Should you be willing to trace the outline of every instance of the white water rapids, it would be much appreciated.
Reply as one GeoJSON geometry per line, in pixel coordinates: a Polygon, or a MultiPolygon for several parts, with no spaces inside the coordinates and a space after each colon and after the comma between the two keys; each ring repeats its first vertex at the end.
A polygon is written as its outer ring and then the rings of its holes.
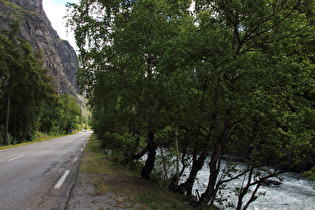
{"type": "MultiPolygon", "coordinates": [[[[285,173],[280,175],[284,180],[283,180],[281,185],[260,186],[256,195],[260,192],[266,192],[265,195],[260,195],[254,202],[249,205],[248,209],[255,210],[268,210],[272,209],[279,210],[315,210],[315,190],[312,188],[315,187],[315,182],[303,177],[302,175],[295,173],[285,173]]],[[[223,194],[222,198],[226,198],[225,205],[229,202],[233,203],[236,206],[238,199],[234,192],[236,187],[241,187],[244,178],[239,178],[241,179],[234,180],[228,183],[224,190],[222,190],[223,194]]],[[[209,167],[205,164],[201,171],[199,171],[198,175],[198,179],[194,186],[193,191],[195,193],[197,188],[200,193],[204,192],[206,186],[208,182],[209,174],[209,167]]],[[[243,207],[250,197],[250,193],[243,198],[243,207]]],[[[236,209],[233,207],[219,206],[225,209],[236,209]]],[[[225,165],[226,165],[226,161],[222,161],[221,166],[222,170],[225,165]]],[[[240,167],[244,167],[246,166],[241,164],[240,167]]],[[[274,178],[270,179],[278,180],[274,178]]],[[[216,205],[220,205],[217,202],[216,205]]]]}
{"type": "MultiPolygon", "coordinates": [[[[252,202],[247,209],[254,210],[315,210],[315,182],[308,179],[299,174],[288,172],[278,176],[283,178],[281,185],[260,186],[260,187],[256,195],[260,192],[265,194],[258,197],[256,201],[252,202]]],[[[241,187],[244,177],[228,182],[226,187],[222,191],[222,198],[228,199],[224,203],[224,205],[219,205],[219,203],[214,203],[219,207],[223,209],[235,209],[238,199],[234,192],[235,188],[241,187]],[[235,205],[234,207],[228,207],[227,205],[229,202],[235,205]]],[[[193,194],[196,195],[196,189],[198,189],[199,193],[203,193],[207,185],[209,177],[209,168],[207,164],[210,160],[206,160],[203,168],[198,173],[196,181],[193,188],[193,194]]],[[[243,206],[246,204],[252,193],[248,193],[243,199],[243,206]]],[[[157,165],[159,165],[158,170],[162,170],[160,159],[160,151],[156,154],[159,156],[157,165]]],[[[182,181],[185,181],[189,174],[189,169],[186,169],[182,181]]],[[[226,166],[226,161],[222,160],[221,163],[221,170],[226,166]]],[[[246,168],[245,164],[239,163],[239,168],[246,168]]],[[[280,181],[274,177],[270,179],[280,181]]],[[[175,166],[170,167],[174,170],[175,166]]]]}

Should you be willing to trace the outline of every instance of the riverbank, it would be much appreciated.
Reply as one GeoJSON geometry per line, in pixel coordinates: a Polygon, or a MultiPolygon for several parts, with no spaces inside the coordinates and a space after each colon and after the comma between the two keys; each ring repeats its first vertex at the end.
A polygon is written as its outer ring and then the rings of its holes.
{"type": "MultiPolygon", "coordinates": [[[[156,183],[142,179],[138,173],[129,170],[118,163],[111,160],[102,152],[99,146],[99,142],[92,136],[87,146],[83,156],[78,176],[75,184],[70,196],[66,209],[72,210],[73,209],[146,209],[196,209],[195,207],[190,205],[189,202],[190,197],[178,195],[171,192],[166,188],[156,183]]],[[[212,209],[208,206],[203,209],[212,209]]]]}

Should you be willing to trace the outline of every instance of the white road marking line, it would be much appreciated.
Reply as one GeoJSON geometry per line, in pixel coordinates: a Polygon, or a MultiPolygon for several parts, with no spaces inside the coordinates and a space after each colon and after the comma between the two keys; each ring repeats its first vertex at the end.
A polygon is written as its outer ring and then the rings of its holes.
{"type": "Polygon", "coordinates": [[[12,161],[20,158],[25,156],[26,155],[21,155],[19,156],[18,156],[14,158],[8,160],[8,161],[12,161]]]}
{"type": "Polygon", "coordinates": [[[50,147],[54,146],[54,144],[53,144],[51,145],[47,146],[50,147]]]}
{"type": "Polygon", "coordinates": [[[83,149],[83,147],[81,150],[82,153],[83,149]]]}
{"type": "Polygon", "coordinates": [[[76,162],[78,159],[78,155],[74,158],[73,162],[76,162]]]}
{"type": "Polygon", "coordinates": [[[56,189],[60,189],[65,180],[68,175],[70,171],[71,170],[66,170],[63,175],[59,180],[54,187],[56,189]]]}

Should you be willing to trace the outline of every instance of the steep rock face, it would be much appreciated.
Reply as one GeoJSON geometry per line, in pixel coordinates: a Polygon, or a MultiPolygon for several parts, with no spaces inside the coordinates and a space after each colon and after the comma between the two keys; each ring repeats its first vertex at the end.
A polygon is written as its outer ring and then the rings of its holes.
{"type": "Polygon", "coordinates": [[[60,39],[56,31],[52,27],[50,22],[43,9],[42,0],[0,0],[0,29],[7,29],[10,23],[15,19],[20,19],[21,23],[21,36],[25,39],[30,42],[35,51],[40,50],[44,53],[44,64],[46,68],[50,69],[50,73],[53,77],[56,85],[56,89],[60,94],[64,93],[68,93],[74,96],[77,96],[76,79],[76,70],[78,66],[76,53],[68,41],[60,39]]]}

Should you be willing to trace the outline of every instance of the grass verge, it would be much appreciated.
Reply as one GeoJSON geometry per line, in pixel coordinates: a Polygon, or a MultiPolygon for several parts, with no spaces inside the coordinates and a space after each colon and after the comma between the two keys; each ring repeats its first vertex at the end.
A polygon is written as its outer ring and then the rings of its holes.
{"type": "MultiPolygon", "coordinates": [[[[108,194],[112,194],[116,200],[116,202],[128,203],[129,208],[136,209],[196,209],[196,207],[189,205],[188,197],[173,193],[164,187],[156,183],[145,180],[140,177],[138,173],[131,171],[117,162],[113,162],[109,156],[104,154],[104,153],[100,148],[100,143],[93,134],[92,135],[86,149],[81,163],[80,172],[87,175],[87,176],[92,182],[95,187],[94,194],[95,196],[108,194]]],[[[215,209],[208,206],[205,208],[197,208],[200,209],[215,209]]]]}
{"type": "MultiPolygon", "coordinates": [[[[25,145],[27,145],[40,142],[46,141],[52,139],[62,137],[67,135],[65,135],[51,136],[43,133],[39,133],[36,138],[35,140],[23,142],[21,143],[13,144],[4,146],[0,146],[0,150],[3,150],[17,147],[25,145]]],[[[71,134],[66,134],[68,135],[72,135],[77,133],[73,133],[71,134]]]]}

